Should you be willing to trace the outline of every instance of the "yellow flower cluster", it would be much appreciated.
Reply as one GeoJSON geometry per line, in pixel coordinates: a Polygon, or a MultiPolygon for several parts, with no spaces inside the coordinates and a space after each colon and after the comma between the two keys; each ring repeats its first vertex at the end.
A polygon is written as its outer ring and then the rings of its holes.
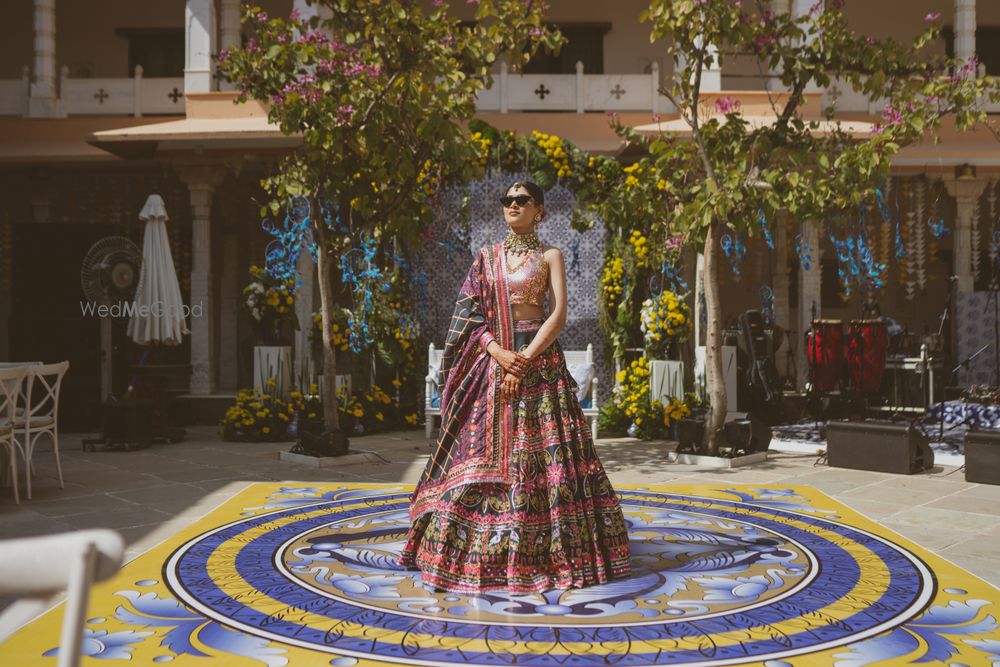
{"type": "Polygon", "coordinates": [[[672,399],[663,409],[663,423],[665,427],[669,427],[672,422],[690,416],[691,410],[687,403],[679,399],[672,399]]]}
{"type": "MultiPolygon", "coordinates": [[[[413,343],[417,336],[416,329],[411,321],[405,320],[402,324],[395,327],[393,333],[395,340],[399,343],[401,348],[405,351],[409,351],[413,343]]],[[[398,308],[398,303],[394,306],[398,308]]]]}
{"type": "Polygon", "coordinates": [[[674,338],[682,339],[688,331],[689,323],[688,309],[687,304],[674,293],[669,291],[664,291],[656,299],[648,298],[643,302],[640,314],[641,322],[641,327],[647,347],[656,348],[662,343],[674,338]]]}
{"type": "Polygon", "coordinates": [[[627,174],[625,182],[626,191],[630,191],[634,187],[638,187],[640,183],[638,176],[643,173],[643,169],[639,163],[636,163],[622,169],[627,174]]]}
{"type": "Polygon", "coordinates": [[[607,303],[609,308],[613,308],[621,296],[623,289],[623,262],[620,257],[616,257],[609,260],[606,264],[603,271],[601,283],[606,297],[607,303]]]}
{"type": "Polygon", "coordinates": [[[488,161],[490,149],[493,143],[492,139],[486,136],[481,132],[476,132],[471,135],[471,140],[479,144],[478,148],[480,153],[480,158],[479,160],[482,165],[486,165],[488,161]]]}
{"type": "Polygon", "coordinates": [[[640,266],[645,266],[649,251],[647,239],[639,230],[633,230],[629,239],[629,241],[632,245],[638,261],[637,264],[640,266]]]}
{"type": "Polygon", "coordinates": [[[415,412],[405,416],[405,421],[410,424],[415,426],[418,422],[418,416],[415,412]]]}
{"type": "Polygon", "coordinates": [[[643,419],[639,415],[643,399],[649,396],[649,371],[648,362],[643,356],[632,361],[627,369],[623,369],[616,374],[618,385],[615,389],[614,401],[618,404],[626,416],[635,418],[636,423],[641,425],[643,419]]]}
{"type": "MultiPolygon", "coordinates": [[[[342,351],[347,351],[349,345],[350,327],[341,328],[335,321],[331,326],[331,346],[342,351]]],[[[321,337],[322,325],[322,313],[316,311],[313,315],[313,335],[317,337],[321,337]]],[[[321,338],[318,338],[321,344],[321,338]]]]}
{"type": "Polygon", "coordinates": [[[296,412],[302,411],[305,407],[305,397],[298,391],[291,392],[287,401],[275,394],[276,382],[272,377],[266,381],[263,391],[256,389],[243,389],[238,392],[236,403],[228,409],[220,425],[220,430],[224,438],[230,440],[287,440],[287,429],[296,412]]]}
{"type": "Polygon", "coordinates": [[[432,196],[437,192],[440,187],[440,177],[432,168],[432,164],[430,160],[426,160],[422,168],[418,174],[417,181],[418,186],[422,186],[426,195],[432,196]]]}
{"type": "Polygon", "coordinates": [[[279,281],[268,275],[264,269],[255,265],[250,268],[252,280],[243,290],[246,306],[251,316],[255,321],[259,322],[270,316],[283,316],[292,312],[294,308],[295,280],[291,279],[279,281]]]}
{"type": "Polygon", "coordinates": [[[557,170],[557,176],[561,177],[568,176],[572,174],[570,167],[569,159],[562,141],[558,136],[545,134],[536,130],[532,132],[532,135],[543,150],[551,163],[557,170]]]}

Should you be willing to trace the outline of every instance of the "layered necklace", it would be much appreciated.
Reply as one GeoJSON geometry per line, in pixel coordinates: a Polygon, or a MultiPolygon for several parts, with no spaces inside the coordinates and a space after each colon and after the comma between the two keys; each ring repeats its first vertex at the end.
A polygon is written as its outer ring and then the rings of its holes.
{"type": "Polygon", "coordinates": [[[504,249],[514,255],[523,255],[528,253],[533,250],[537,250],[541,248],[542,244],[536,232],[533,231],[527,234],[516,234],[513,229],[509,229],[508,233],[503,242],[504,249]]]}

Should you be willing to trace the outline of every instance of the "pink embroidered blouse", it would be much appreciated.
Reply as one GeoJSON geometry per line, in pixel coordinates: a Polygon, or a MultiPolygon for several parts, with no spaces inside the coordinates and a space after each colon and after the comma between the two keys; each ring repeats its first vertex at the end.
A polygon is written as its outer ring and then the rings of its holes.
{"type": "Polygon", "coordinates": [[[530,252],[514,272],[508,271],[509,291],[511,304],[528,304],[543,307],[548,289],[548,265],[540,252],[530,252]]]}

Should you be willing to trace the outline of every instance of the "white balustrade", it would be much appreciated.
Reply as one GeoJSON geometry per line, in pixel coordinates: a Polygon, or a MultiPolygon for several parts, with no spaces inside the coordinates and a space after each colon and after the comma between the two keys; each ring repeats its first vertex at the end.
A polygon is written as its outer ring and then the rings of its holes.
{"type": "Polygon", "coordinates": [[[185,109],[183,77],[146,78],[142,76],[142,67],[137,65],[135,76],[130,78],[69,78],[68,68],[64,67],[60,79],[60,88],[62,108],[67,115],[129,115],[140,116],[150,114],[183,114],[185,109]]]}

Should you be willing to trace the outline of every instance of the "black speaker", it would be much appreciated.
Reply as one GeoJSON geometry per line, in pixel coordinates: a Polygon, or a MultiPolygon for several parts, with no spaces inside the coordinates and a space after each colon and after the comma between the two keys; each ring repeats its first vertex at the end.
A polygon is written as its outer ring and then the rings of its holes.
{"type": "Polygon", "coordinates": [[[965,436],[964,444],[965,466],[965,480],[971,482],[990,484],[1000,484],[1000,431],[968,431],[965,436]]]}
{"type": "Polygon", "coordinates": [[[912,474],[933,468],[934,456],[926,438],[911,424],[876,421],[857,422],[839,421],[829,421],[826,428],[827,442],[827,459],[830,466],[891,473],[912,474]]]}
{"type": "Polygon", "coordinates": [[[771,428],[761,419],[753,413],[731,413],[726,416],[731,419],[725,424],[724,433],[731,446],[743,447],[746,439],[735,439],[741,437],[737,435],[745,428],[749,426],[750,436],[749,446],[747,450],[747,454],[768,451],[773,435],[771,428]],[[744,426],[741,422],[751,422],[744,426]]]}

